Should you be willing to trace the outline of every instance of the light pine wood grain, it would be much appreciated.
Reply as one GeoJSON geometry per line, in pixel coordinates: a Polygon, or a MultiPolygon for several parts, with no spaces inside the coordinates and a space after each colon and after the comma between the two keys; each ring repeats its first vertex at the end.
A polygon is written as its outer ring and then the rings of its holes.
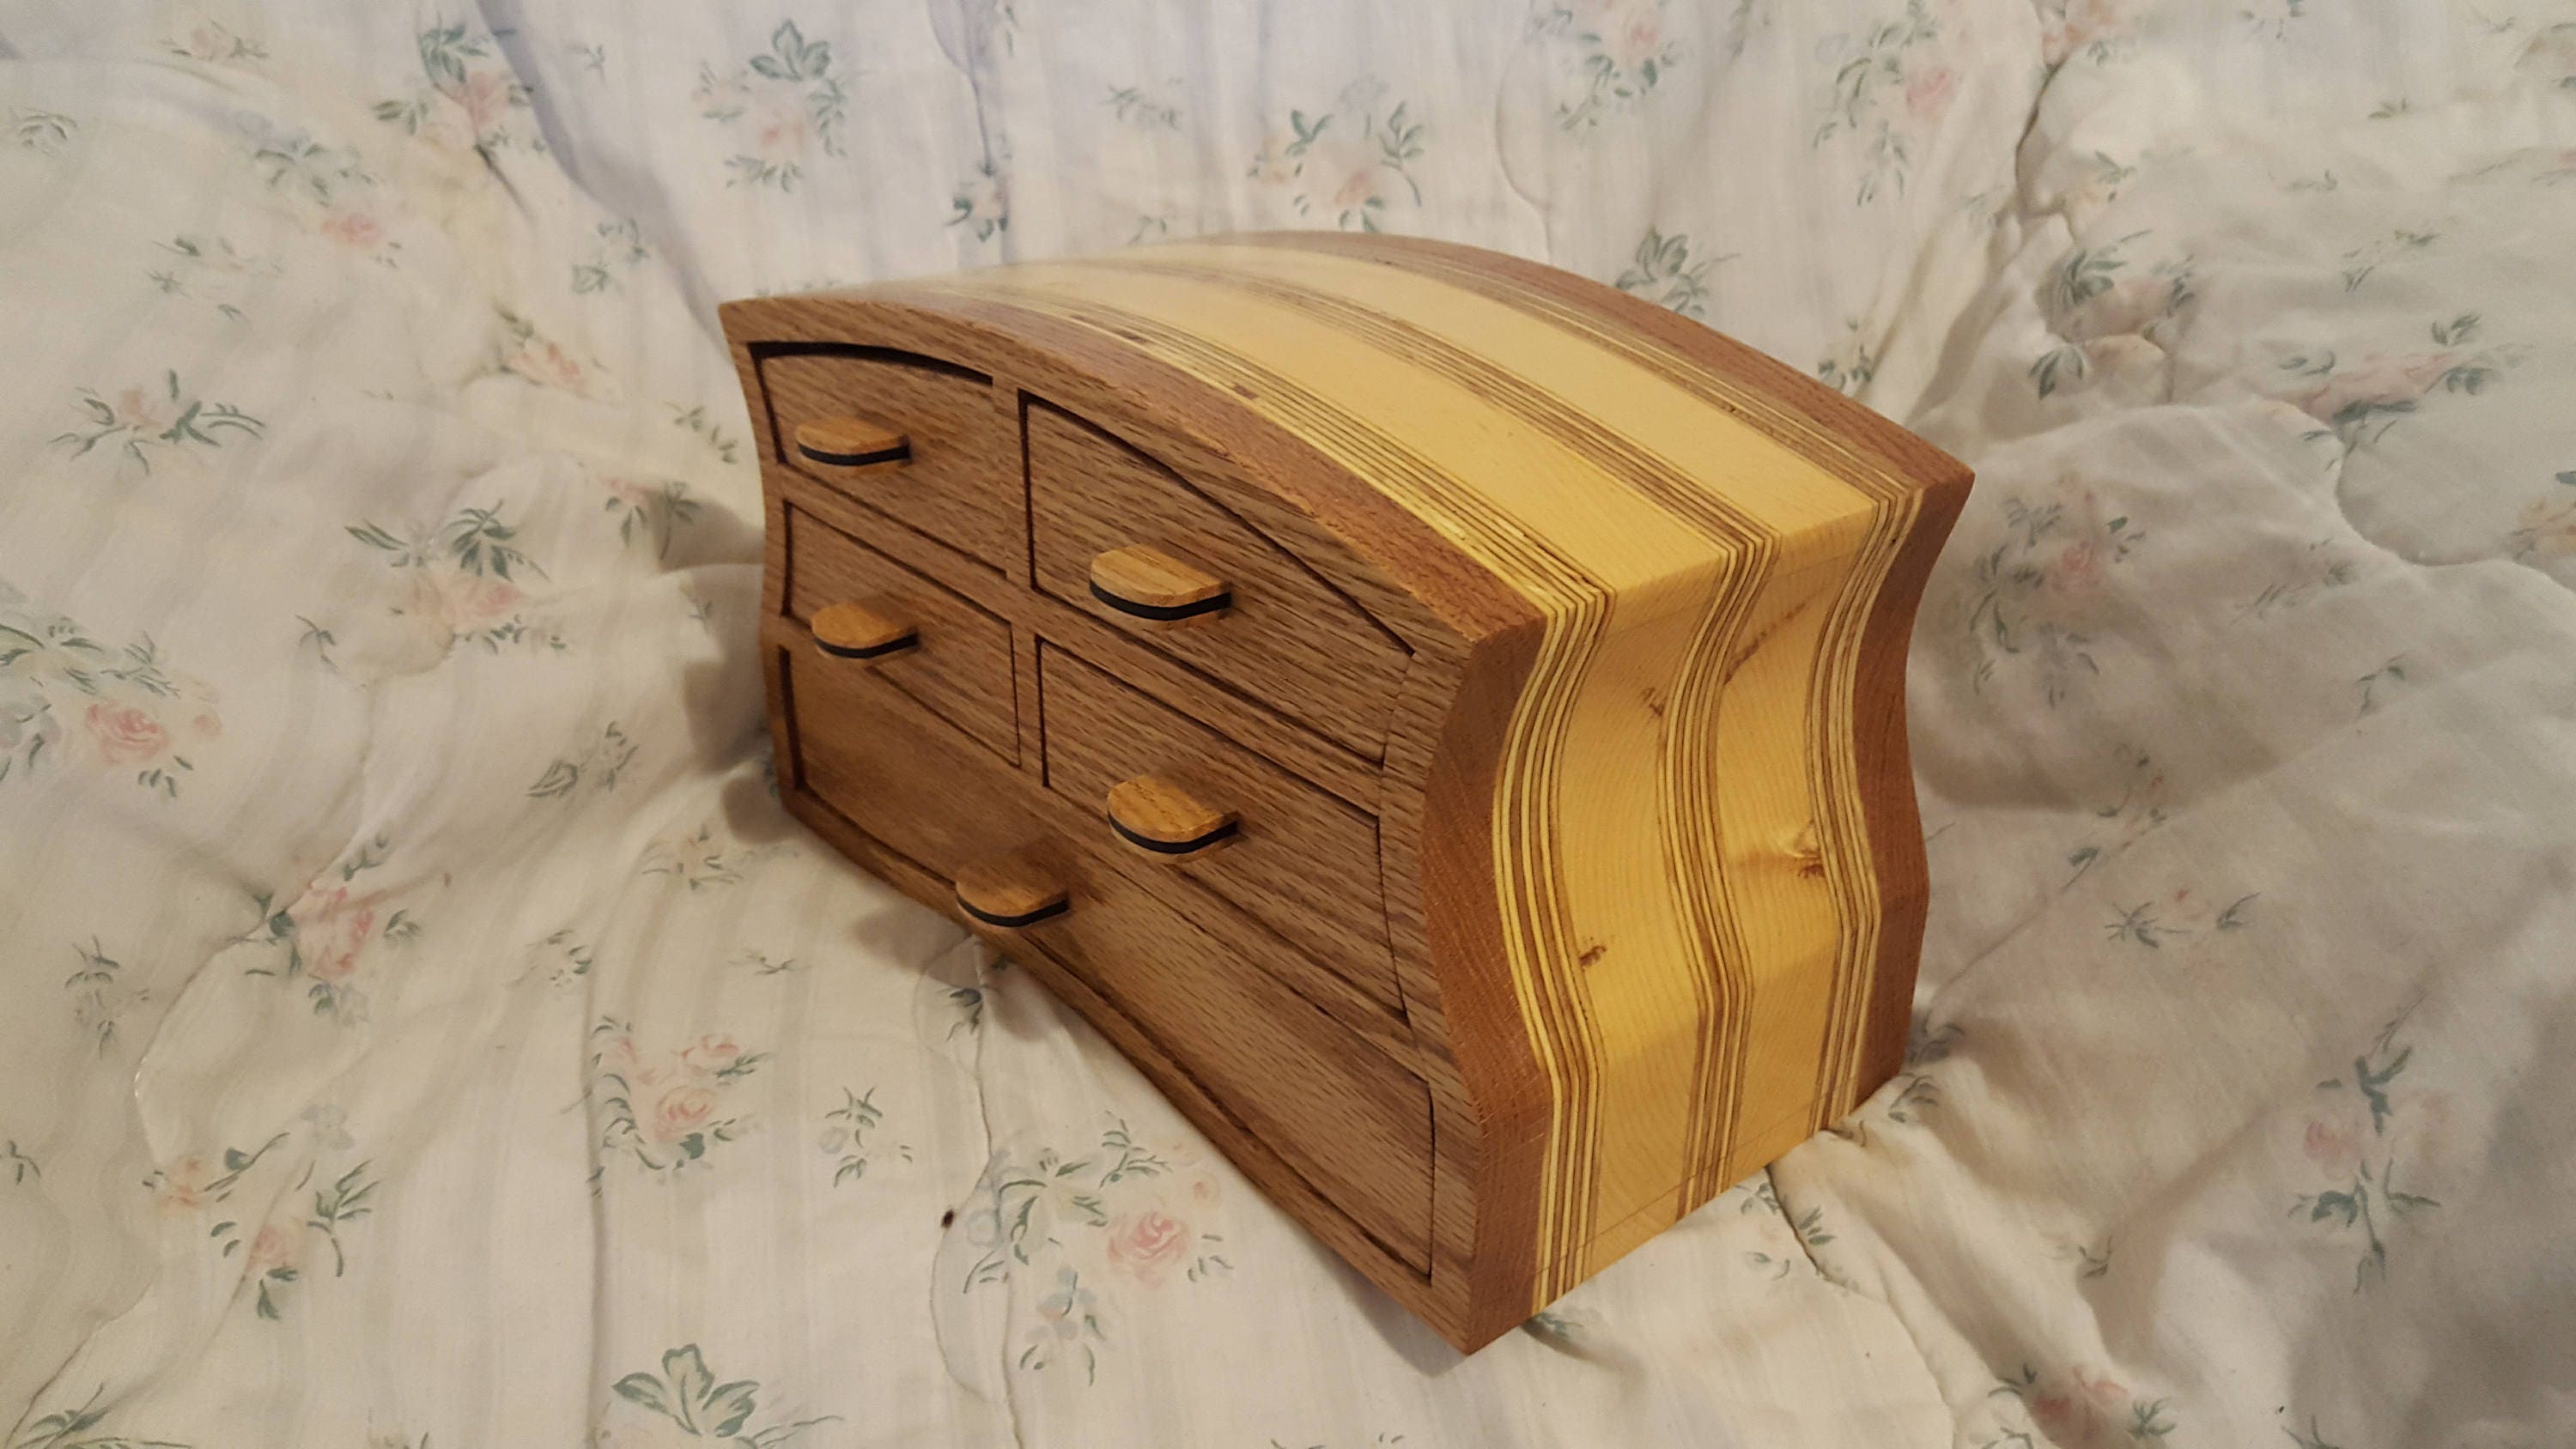
{"type": "MultiPolygon", "coordinates": [[[[1441,244],[1297,233],[1160,247],[821,297],[729,304],[725,320],[759,416],[757,350],[844,342],[933,356],[993,381],[987,415],[1023,422],[1033,596],[969,592],[1010,627],[1022,732],[1043,754],[1041,787],[1012,771],[986,834],[1029,835],[1073,877],[1047,976],[1316,1233],[1462,1348],[1476,1347],[1848,1109],[1892,1071],[1901,1053],[1925,887],[1903,737],[1902,662],[1916,596],[1968,486],[1965,468],[1806,378],[1653,306],[1532,264],[1441,244]],[[1242,1129],[1297,1089],[1263,1073],[1210,1076],[1208,1025],[1155,992],[1107,985],[1126,931],[1171,942],[1131,913],[1151,907],[1200,934],[1200,980],[1303,998],[1346,1046],[1418,1085],[1429,1125],[1420,1153],[1374,1151],[1334,1163],[1245,1141],[1242,1129]],[[1237,595],[1210,624],[1156,632],[1085,606],[1100,556],[1143,546],[1185,561],[1237,595]],[[1194,807],[1238,814],[1240,838],[1179,868],[1143,862],[1098,827],[1109,790],[1139,779],[1175,787],[1194,807]],[[1219,881],[1285,819],[1282,802],[1324,810],[1294,857],[1219,881]],[[1354,1009],[1349,982],[1374,982],[1392,1015],[1354,1009]],[[1356,858],[1377,887],[1354,898],[1334,879],[1356,858]],[[1270,600],[1286,627],[1236,628],[1270,600]],[[1119,903],[1085,913],[1086,881],[1119,903]]],[[[793,706],[790,777],[836,793],[856,783],[840,717],[777,697],[790,654],[774,654],[773,708],[793,706]]],[[[954,872],[918,795],[835,818],[934,874],[954,872]]],[[[773,494],[807,486],[779,468],[773,494]]]]}

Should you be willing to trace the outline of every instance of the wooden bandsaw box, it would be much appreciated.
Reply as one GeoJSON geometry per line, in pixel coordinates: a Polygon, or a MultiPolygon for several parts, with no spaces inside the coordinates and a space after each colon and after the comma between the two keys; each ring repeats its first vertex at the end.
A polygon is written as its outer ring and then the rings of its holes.
{"type": "Polygon", "coordinates": [[[1904,666],[1917,596],[1971,481],[1963,465],[1812,380],[1651,304],[1540,265],[1446,244],[1308,233],[1230,238],[839,292],[728,303],[722,316],[759,440],[768,514],[763,656],[781,789],[792,810],[863,866],[976,929],[1099,1027],[1272,1199],[1461,1349],[1475,1349],[1853,1107],[1896,1069],[1904,1040],[1927,889],[1904,732],[1904,666]]]}

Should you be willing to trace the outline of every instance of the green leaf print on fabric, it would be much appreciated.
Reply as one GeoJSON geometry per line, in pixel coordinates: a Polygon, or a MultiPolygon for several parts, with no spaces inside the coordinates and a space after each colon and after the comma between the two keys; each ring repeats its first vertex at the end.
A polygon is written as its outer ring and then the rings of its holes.
{"type": "Polygon", "coordinates": [[[77,1409],[58,1410],[29,1422],[9,1444],[9,1449],[192,1449],[188,1443],[112,1432],[93,1432],[107,1417],[111,1408],[98,1405],[105,1392],[103,1384],[77,1409]]]}
{"type": "Polygon", "coordinates": [[[269,52],[264,44],[215,21],[198,18],[183,32],[175,30],[162,36],[161,43],[164,54],[204,64],[236,64],[270,59],[269,52]]]}
{"type": "Polygon", "coordinates": [[[1275,125],[1248,173],[1257,184],[1283,199],[1300,219],[1325,219],[1343,230],[1383,231],[1395,203],[1407,199],[1418,208],[1425,194],[1411,167],[1427,152],[1430,129],[1402,102],[1384,108],[1385,87],[1371,77],[1346,86],[1334,109],[1318,113],[1290,110],[1283,128],[1275,125]]]}
{"type": "Polygon", "coordinates": [[[704,119],[724,126],[737,150],[726,162],[730,184],[793,191],[815,146],[827,157],[841,157],[850,83],[846,69],[835,67],[829,43],[807,39],[794,19],[786,19],[772,31],[769,51],[725,72],[702,63],[692,101],[704,119]]]}
{"type": "Polygon", "coordinates": [[[2078,1280],[2095,1280],[2106,1276],[2110,1272],[2114,1240],[2107,1234],[2094,1243],[2072,1240],[2061,1240],[2055,1246],[2051,1255],[2055,1260],[2072,1264],[2078,1280]]]}
{"type": "Polygon", "coordinates": [[[618,779],[636,759],[636,746],[617,721],[610,721],[600,728],[600,736],[573,754],[557,754],[527,790],[530,800],[568,800],[588,789],[592,795],[604,795],[618,788],[618,779]]]}
{"type": "Polygon", "coordinates": [[[844,1088],[844,1104],[825,1113],[820,1148],[825,1156],[837,1158],[831,1183],[836,1187],[863,1179],[871,1163],[871,1152],[891,1152],[899,1161],[910,1162],[913,1154],[909,1146],[899,1142],[872,1147],[867,1137],[883,1125],[883,1112],[873,1101],[874,1087],[865,1093],[855,1093],[844,1088]]]}
{"type": "Polygon", "coordinates": [[[710,418],[704,404],[686,407],[674,403],[668,405],[674,413],[674,425],[697,436],[718,459],[728,465],[740,462],[740,440],[728,434],[721,425],[710,418]]]}
{"type": "Polygon", "coordinates": [[[639,222],[630,220],[596,222],[594,239],[588,257],[571,265],[571,290],[578,295],[622,290],[622,275],[634,270],[653,255],[643,238],[639,222]]]}
{"type": "Polygon", "coordinates": [[[951,214],[945,224],[964,228],[980,242],[990,241],[1009,227],[1009,190],[1007,180],[995,158],[989,155],[979,161],[976,174],[956,188],[951,199],[951,214]]]}
{"type": "MultiPolygon", "coordinates": [[[[222,1256],[241,1255],[244,1272],[254,1287],[255,1316],[266,1321],[282,1321],[289,1291],[306,1277],[305,1254],[311,1238],[317,1235],[332,1249],[332,1278],[345,1276],[347,1260],[342,1228],[372,1213],[372,1200],[378,1183],[368,1176],[372,1163],[359,1162],[326,1187],[314,1190],[311,1211],[299,1220],[290,1205],[252,1233],[234,1221],[217,1222],[208,1235],[222,1242],[222,1256]]],[[[310,1168],[296,1190],[310,1185],[310,1168]]]]}
{"type": "Polygon", "coordinates": [[[2346,293],[2356,292],[2382,267],[2392,262],[2430,249],[2440,238],[2439,232],[2398,228],[2383,237],[2344,252],[2341,257],[2345,265],[2340,273],[2346,293]]]}
{"type": "Polygon", "coordinates": [[[266,422],[230,403],[203,399],[184,387],[176,370],[168,370],[160,387],[137,385],[119,390],[112,398],[86,386],[79,389],[74,405],[82,420],[78,426],[53,438],[54,445],[68,447],[74,457],[86,456],[104,445],[123,455],[148,475],[156,462],[178,457],[192,458],[224,448],[227,440],[256,440],[264,434],[266,422]]]}
{"type": "Polygon", "coordinates": [[[167,669],[158,646],[149,635],[138,635],[120,650],[109,650],[73,619],[36,608],[24,595],[0,581],[0,783],[29,778],[63,753],[90,769],[133,772],[136,785],[174,800],[195,769],[191,754],[221,738],[222,723],[212,685],[167,669]]]}
{"type": "Polygon", "coordinates": [[[596,1130],[592,1184],[595,1192],[609,1161],[625,1158],[647,1173],[669,1178],[705,1165],[715,1147],[738,1139],[752,1129],[752,1117],[733,1106],[733,1089],[769,1059],[769,1053],[743,1050],[729,1036],[710,1034],[674,1051],[652,1052],[639,1047],[631,1023],[604,1016],[592,1027],[588,1100],[596,1130]]]}
{"type": "Polygon", "coordinates": [[[1897,1125],[1919,1125],[1924,1113],[1941,1105],[1942,1092],[1932,1069],[1949,1059],[1964,1030],[1955,1023],[1933,1024],[1928,1018],[1917,1017],[1911,1026],[1900,1070],[1891,1083],[1894,1090],[1887,1095],[1886,1120],[1897,1125]]]}
{"type": "Polygon", "coordinates": [[[2414,1008],[2410,1007],[2389,1022],[2344,1074],[2317,1083],[2316,1099],[2300,1130],[2299,1152],[2329,1185],[2299,1195],[2287,1215],[2310,1229],[2362,1241],[2354,1272],[2354,1292],[2360,1293],[2374,1280],[2385,1282],[2389,1269],[2388,1235],[2399,1225],[2440,1207],[2440,1201],[2423,1193],[2417,1175],[2446,1143],[2453,1099],[2446,1091],[2421,1089],[2403,1079],[2415,1059],[2415,1049],[2397,1038],[2414,1008]]]}
{"type": "Polygon", "coordinates": [[[796,1439],[815,1426],[839,1420],[834,1414],[759,1427],[752,1426],[762,1386],[757,1380],[717,1381],[696,1343],[668,1350],[662,1357],[660,1374],[642,1371],[627,1374],[611,1385],[615,1397],[642,1410],[667,1419],[688,1437],[739,1446],[743,1449],[775,1449],[796,1439]]]}
{"type": "Polygon", "coordinates": [[[45,110],[13,107],[6,113],[10,140],[20,148],[50,157],[58,154],[79,131],[79,122],[69,115],[45,110]]]}
{"type": "Polygon", "coordinates": [[[2070,873],[2061,890],[2070,886],[2098,863],[2123,851],[2130,845],[2167,822],[2164,800],[2168,780],[2148,753],[2124,742],[2113,748],[2126,777],[2119,794],[2091,811],[2099,826],[2088,830],[2065,857],[2070,873]]]}
{"type": "Polygon", "coordinates": [[[2124,51],[2135,23],[2123,11],[2128,8],[2127,0],[2037,0],[2042,29],[2042,58],[2046,73],[2051,74],[2070,60],[2081,58],[2097,64],[2112,60],[2124,51]]]}
{"type": "Polygon", "coordinates": [[[2347,364],[2334,349],[2304,350],[2280,361],[2279,369],[2296,380],[2294,390],[2277,395],[2324,426],[2306,436],[2336,438],[2346,450],[2368,448],[2441,394],[2478,395],[2521,362],[2524,350],[2515,346],[2470,347],[2483,333],[2483,319],[2477,312],[2463,312],[2427,326],[2433,349],[2395,354],[2374,352],[2347,364]]]}
{"type": "Polygon", "coordinates": [[[496,308],[498,335],[492,370],[587,399],[613,397],[615,391],[595,361],[585,361],[545,334],[531,320],[506,308],[496,308]]]}
{"type": "Polygon", "coordinates": [[[283,269],[272,259],[240,253],[229,240],[218,235],[181,234],[157,246],[172,257],[170,263],[147,274],[154,287],[165,295],[203,302],[229,321],[246,321],[246,313],[238,303],[261,283],[282,277],[283,269]]]}
{"type": "Polygon", "coordinates": [[[776,845],[746,846],[720,821],[710,821],[654,839],[643,852],[636,873],[659,876],[683,883],[692,892],[738,885],[745,879],[744,871],[779,853],[776,845]]]}
{"type": "Polygon", "coordinates": [[[80,967],[65,980],[65,989],[72,994],[72,1017],[83,1035],[94,1040],[98,1055],[104,1057],[114,1043],[117,1027],[126,1011],[150,999],[150,993],[142,984],[126,979],[124,964],[106,955],[95,937],[86,946],[74,945],[80,967]]]}
{"type": "Polygon", "coordinates": [[[1940,33],[1926,0],[1908,0],[1903,16],[1865,31],[1840,35],[1827,42],[1828,52],[1840,56],[1825,114],[1810,143],[1817,149],[1838,138],[1850,138],[1863,148],[1853,205],[1865,206],[1883,196],[1902,196],[1915,154],[1945,114],[1958,92],[1958,73],[1934,60],[1926,48],[1940,33]]]}
{"type": "Polygon", "coordinates": [[[996,1151],[954,1229],[981,1251],[962,1275],[961,1292],[1008,1283],[1026,1269],[1050,1286],[1039,1297],[1016,1365],[1032,1373],[1079,1360],[1087,1383],[1096,1381],[1115,1303],[1103,1297],[1113,1291],[1146,1293],[1177,1283],[1204,1285],[1233,1274],[1223,1227],[1221,1180],[1191,1146],[1140,1140],[1123,1119],[1110,1118],[1094,1145],[1075,1153],[1047,1147],[996,1151]]]}
{"type": "Polygon", "coordinates": [[[1650,227],[1633,255],[1631,263],[1615,280],[1614,286],[1689,317],[1704,318],[1709,292],[1707,276],[1713,267],[1733,259],[1733,253],[1693,260],[1689,236],[1683,234],[1665,235],[1650,227]]]}
{"type": "Polygon", "coordinates": [[[389,267],[397,265],[402,246],[394,237],[376,195],[378,181],[355,150],[326,144],[302,129],[288,128],[265,116],[244,111],[234,119],[250,164],[272,196],[306,230],[332,243],[351,256],[389,267]]]}
{"type": "MultiPolygon", "coordinates": [[[[1120,122],[1146,130],[1178,132],[1182,113],[1178,105],[1165,99],[1159,89],[1150,91],[1143,85],[1110,86],[1104,104],[1111,108],[1120,122]]],[[[1176,88],[1180,83],[1175,81],[1168,84],[1176,88]]]]}
{"type": "Polygon", "coordinates": [[[597,480],[607,495],[603,510],[617,518],[620,541],[630,547],[641,541],[651,544],[656,558],[667,558],[675,530],[695,521],[702,505],[689,495],[688,484],[676,479],[640,480],[619,476],[599,475],[597,480]]]}
{"type": "Polygon", "coordinates": [[[2523,507],[2507,540],[2517,561],[2527,562],[2576,556],[2576,468],[2556,472],[2555,485],[2523,507]]]}
{"type": "Polygon", "coordinates": [[[2078,1364],[2057,1373],[2043,1374],[2026,1363],[2016,1375],[2003,1378],[1988,1400],[2019,1404],[2028,1428],[2003,1427],[1980,1443],[1983,1449],[2089,1449],[2116,1444],[2158,1445],[2179,1429],[2167,1398],[2143,1399],[2099,1368],[2078,1364]]]}
{"type": "Polygon", "coordinates": [[[486,507],[466,507],[436,526],[396,532],[367,519],[343,528],[358,543],[379,553],[395,587],[385,605],[387,612],[414,625],[428,642],[442,649],[461,643],[478,644],[495,654],[505,647],[541,644],[556,651],[567,647],[564,638],[532,616],[526,582],[547,577],[545,569],[519,546],[517,528],[503,517],[509,503],[504,499],[486,507]]]}
{"type": "Polygon", "coordinates": [[[280,1132],[254,1150],[226,1147],[217,1158],[193,1153],[155,1170],[144,1179],[144,1186],[152,1190],[157,1205],[163,1216],[180,1216],[228,1200],[243,1175],[289,1136],[280,1132]]]}
{"type": "Polygon", "coordinates": [[[1098,1364],[1097,1346],[1105,1341],[1094,1293],[1083,1285],[1081,1275],[1072,1267],[1059,1268],[1055,1288],[1038,1301],[1035,1311],[1038,1322],[1017,1362],[1023,1370],[1042,1370],[1075,1353],[1080,1354],[1086,1383],[1096,1383],[1098,1364]]]}
{"type": "Polygon", "coordinates": [[[1855,395],[1874,378],[1880,359],[1871,349],[1860,320],[1854,319],[1846,323],[1843,336],[1832,349],[1816,363],[1814,370],[1820,381],[1847,395],[1855,395]]]}
{"type": "Polygon", "coordinates": [[[457,151],[470,151],[488,161],[499,150],[514,146],[541,153],[546,146],[535,130],[517,131],[515,113],[530,109],[531,96],[507,61],[496,54],[489,36],[468,30],[462,21],[441,21],[416,34],[416,52],[425,81],[408,95],[378,102],[372,110],[378,120],[401,126],[405,133],[457,151]]]}
{"type": "Polygon", "coordinates": [[[2047,706],[2055,707],[2083,681],[2099,674],[2101,667],[2090,651],[2089,617],[2104,592],[2109,573],[2147,539],[2126,514],[2103,520],[2100,498],[2081,488],[2072,500],[2035,504],[2014,496],[2002,505],[2003,539],[1973,559],[1968,586],[1974,593],[1965,617],[1975,685],[1979,690],[2009,671],[2035,681],[2047,706]]]}
{"type": "Polygon", "coordinates": [[[1682,57],[1681,45],[1668,34],[1664,0],[1579,0],[1544,10],[1531,24],[1531,33],[1555,51],[1562,72],[1559,97],[1553,115],[1558,128],[1573,135],[1592,131],[1610,116],[1639,108],[1682,57]]]}
{"type": "Polygon", "coordinates": [[[271,947],[243,974],[303,984],[313,1012],[347,1025],[365,1019],[369,1002],[367,987],[384,959],[384,948],[404,948],[422,937],[423,928],[413,906],[398,904],[398,892],[361,889],[357,878],[385,863],[391,848],[390,836],[382,833],[359,845],[337,869],[314,878],[290,904],[281,905],[282,891],[261,892],[251,896],[257,922],[236,940],[236,944],[271,947]]]}

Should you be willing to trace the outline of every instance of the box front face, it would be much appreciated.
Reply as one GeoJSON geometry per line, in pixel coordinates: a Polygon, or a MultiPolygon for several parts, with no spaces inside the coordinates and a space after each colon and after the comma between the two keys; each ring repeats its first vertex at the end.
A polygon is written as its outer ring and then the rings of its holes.
{"type": "Polygon", "coordinates": [[[1425,1313],[1434,1263],[1434,1106],[1390,960],[1378,846],[1376,749],[1408,658],[1402,643],[1292,555],[1162,465],[1042,398],[1045,379],[939,361],[936,340],[908,333],[902,355],[932,364],[885,374],[883,333],[803,318],[787,353],[750,336],[755,413],[778,428],[763,477],[773,497],[772,614],[764,632],[779,719],[781,787],[793,809],[866,865],[987,934],[1108,1034],[1266,1193],[1380,1282],[1425,1313]],[[1142,546],[1170,549],[1217,580],[1218,607],[1174,626],[1120,616],[1092,584],[1138,577],[1104,568],[1101,556],[1142,546]],[[1225,837],[1202,852],[1170,852],[1117,804],[1143,784],[1208,813],[1225,837]],[[993,476],[994,460],[1024,457],[1013,420],[1044,417],[1025,477],[993,476]],[[993,540],[1030,536],[1034,573],[997,568],[993,540]],[[970,435],[987,419],[1005,420],[1000,441],[970,435]],[[814,425],[827,416],[862,420],[846,430],[814,425]]]}

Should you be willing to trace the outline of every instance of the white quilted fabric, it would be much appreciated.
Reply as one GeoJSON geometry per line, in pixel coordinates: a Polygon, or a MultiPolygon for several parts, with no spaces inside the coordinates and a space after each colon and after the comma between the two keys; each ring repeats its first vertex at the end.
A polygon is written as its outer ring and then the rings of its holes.
{"type": "Polygon", "coordinates": [[[1565,5],[796,0],[639,13],[589,0],[389,5],[53,2],[0,10],[0,1115],[0,1415],[10,1449],[287,1445],[1228,1446],[1765,1445],[2541,1449],[2576,1435],[2576,1265],[2561,1228],[2576,1187],[2576,975],[2576,268],[2576,9],[2262,0],[1569,0],[1565,5]],[[1936,901],[1907,1069],[1858,1114],[1463,1362],[1276,1215],[1092,1034],[1008,969],[791,827],[769,794],[751,649],[760,514],[744,419],[710,309],[720,299],[1254,226],[1377,227],[1507,248],[1640,292],[1805,367],[1969,458],[1982,479],[1925,599],[1910,696],[1936,901]]]}

